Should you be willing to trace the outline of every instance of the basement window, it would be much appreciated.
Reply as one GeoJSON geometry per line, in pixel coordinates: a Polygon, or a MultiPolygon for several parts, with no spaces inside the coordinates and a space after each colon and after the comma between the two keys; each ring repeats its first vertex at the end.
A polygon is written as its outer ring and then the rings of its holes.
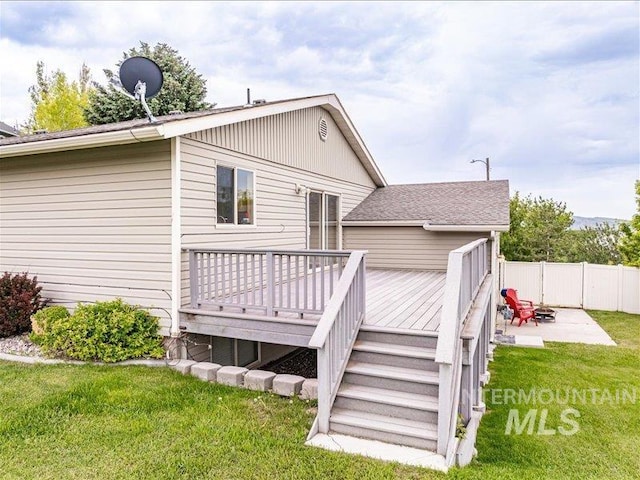
{"type": "Polygon", "coordinates": [[[251,225],[255,224],[255,178],[254,172],[234,167],[228,167],[219,165],[217,168],[216,196],[217,194],[217,224],[251,225]]]}

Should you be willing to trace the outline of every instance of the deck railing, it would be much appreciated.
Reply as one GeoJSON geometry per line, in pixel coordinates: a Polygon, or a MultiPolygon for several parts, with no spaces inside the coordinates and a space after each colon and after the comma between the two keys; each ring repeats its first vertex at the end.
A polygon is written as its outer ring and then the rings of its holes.
{"type": "MultiPolygon", "coordinates": [[[[449,255],[438,342],[435,360],[439,365],[438,453],[450,460],[453,454],[454,442],[461,397],[469,392],[462,392],[463,360],[463,346],[462,331],[475,300],[489,272],[488,239],[479,239],[453,251],[449,255]]],[[[482,343],[488,343],[487,327],[485,326],[482,343]]],[[[483,315],[482,324],[488,317],[490,323],[490,315],[483,315]]],[[[489,347],[482,345],[479,351],[489,347]]],[[[476,353],[472,352],[471,359],[475,358],[476,353]]],[[[485,313],[488,307],[484,305],[485,313]]]]}
{"type": "Polygon", "coordinates": [[[332,295],[342,273],[344,263],[351,252],[339,251],[300,250],[208,249],[189,249],[189,268],[191,303],[192,308],[206,307],[223,309],[228,308],[271,316],[276,315],[280,312],[291,312],[302,316],[306,314],[321,314],[332,295]]]}
{"type": "Polygon", "coordinates": [[[318,401],[317,430],[321,433],[327,433],[329,429],[329,416],[357,335],[365,314],[366,301],[365,288],[366,269],[365,262],[365,251],[355,251],[351,254],[333,295],[323,314],[309,343],[309,347],[318,349],[318,401]]]}

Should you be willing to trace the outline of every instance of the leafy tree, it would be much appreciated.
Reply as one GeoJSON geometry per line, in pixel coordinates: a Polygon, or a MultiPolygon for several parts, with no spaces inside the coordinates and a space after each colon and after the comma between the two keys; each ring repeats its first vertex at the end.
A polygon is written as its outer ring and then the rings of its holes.
{"type": "MultiPolygon", "coordinates": [[[[122,60],[117,64],[118,69],[125,59],[135,56],[143,56],[151,59],[158,64],[163,73],[164,81],[161,91],[147,102],[151,111],[155,115],[165,115],[174,110],[186,112],[205,110],[213,107],[204,101],[206,94],[206,82],[184,58],[178,55],[178,51],[163,43],[159,43],[153,47],[141,41],[139,48],[131,48],[128,52],[124,52],[122,60]]],[[[89,104],[85,111],[85,116],[88,122],[94,125],[123,121],[146,117],[146,113],[140,103],[123,94],[119,87],[114,86],[113,82],[118,83],[118,75],[111,70],[103,69],[109,83],[106,87],[96,84],[94,92],[90,96],[89,104]]]]}
{"type": "Polygon", "coordinates": [[[640,180],[636,180],[635,184],[637,211],[633,216],[629,223],[623,223],[620,228],[622,234],[621,239],[620,246],[623,262],[626,265],[640,267],[640,180]]]}
{"type": "Polygon", "coordinates": [[[585,227],[579,230],[570,230],[567,234],[567,257],[566,261],[573,262],[586,262],[594,264],[607,264],[612,265],[619,264],[621,260],[621,256],[619,247],[621,232],[617,226],[606,223],[599,223],[594,227],[585,227]]]}
{"type": "Polygon", "coordinates": [[[52,132],[83,127],[88,125],[84,115],[84,110],[88,105],[91,88],[89,84],[90,80],[90,72],[88,67],[83,63],[80,73],[79,80],[69,83],[65,74],[60,70],[56,70],[50,77],[44,72],[44,62],[38,61],[36,69],[36,84],[30,87],[29,91],[32,103],[32,111],[26,127],[27,131],[31,132],[35,130],[43,129],[52,132]]]}
{"type": "Polygon", "coordinates": [[[510,201],[510,230],[501,236],[501,250],[507,260],[522,261],[566,261],[567,233],[573,222],[573,213],[568,211],[564,202],[557,202],[552,199],[534,198],[530,196],[522,198],[517,191],[510,201]]]}

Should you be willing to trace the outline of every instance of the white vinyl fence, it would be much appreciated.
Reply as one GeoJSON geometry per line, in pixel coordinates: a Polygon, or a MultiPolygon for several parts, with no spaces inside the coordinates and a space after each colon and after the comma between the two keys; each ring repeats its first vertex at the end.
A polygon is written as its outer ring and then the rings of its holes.
{"type": "Polygon", "coordinates": [[[500,288],[515,288],[520,298],[531,300],[536,304],[543,304],[551,306],[579,308],[612,311],[621,311],[629,313],[640,314],[640,268],[633,267],[600,265],[583,263],[515,262],[501,260],[499,269],[500,277],[499,284],[500,288]]]}

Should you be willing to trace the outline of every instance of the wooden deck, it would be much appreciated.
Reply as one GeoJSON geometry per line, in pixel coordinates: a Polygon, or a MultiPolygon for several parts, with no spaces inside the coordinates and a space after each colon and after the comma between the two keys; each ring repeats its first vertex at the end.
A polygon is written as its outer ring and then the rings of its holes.
{"type": "Polygon", "coordinates": [[[367,308],[364,324],[370,326],[400,329],[430,331],[437,332],[439,327],[446,273],[442,272],[409,270],[367,269],[366,281],[367,308]]]}
{"type": "MultiPolygon", "coordinates": [[[[437,332],[439,327],[446,273],[433,271],[378,269],[366,269],[366,314],[363,325],[379,328],[437,332]]],[[[277,285],[275,295],[280,305],[297,304],[322,309],[322,305],[315,303],[321,298],[328,298],[328,288],[338,282],[334,271],[332,275],[325,271],[323,283],[318,279],[303,278],[277,285]],[[301,291],[307,291],[307,298],[299,297],[301,291]],[[306,281],[311,288],[306,290],[301,287],[306,281]]],[[[236,318],[235,322],[244,315],[262,319],[267,318],[262,311],[249,307],[241,307],[233,304],[246,300],[247,295],[262,298],[267,295],[262,288],[256,292],[235,294],[225,297],[229,303],[222,308],[202,305],[199,313],[209,312],[216,317],[225,317],[229,314],[236,318]]],[[[275,307],[277,315],[269,318],[286,323],[300,318],[299,314],[275,307]]],[[[320,320],[320,314],[306,313],[302,316],[306,323],[320,320]]],[[[193,330],[195,324],[191,322],[188,330],[193,330]]]]}

